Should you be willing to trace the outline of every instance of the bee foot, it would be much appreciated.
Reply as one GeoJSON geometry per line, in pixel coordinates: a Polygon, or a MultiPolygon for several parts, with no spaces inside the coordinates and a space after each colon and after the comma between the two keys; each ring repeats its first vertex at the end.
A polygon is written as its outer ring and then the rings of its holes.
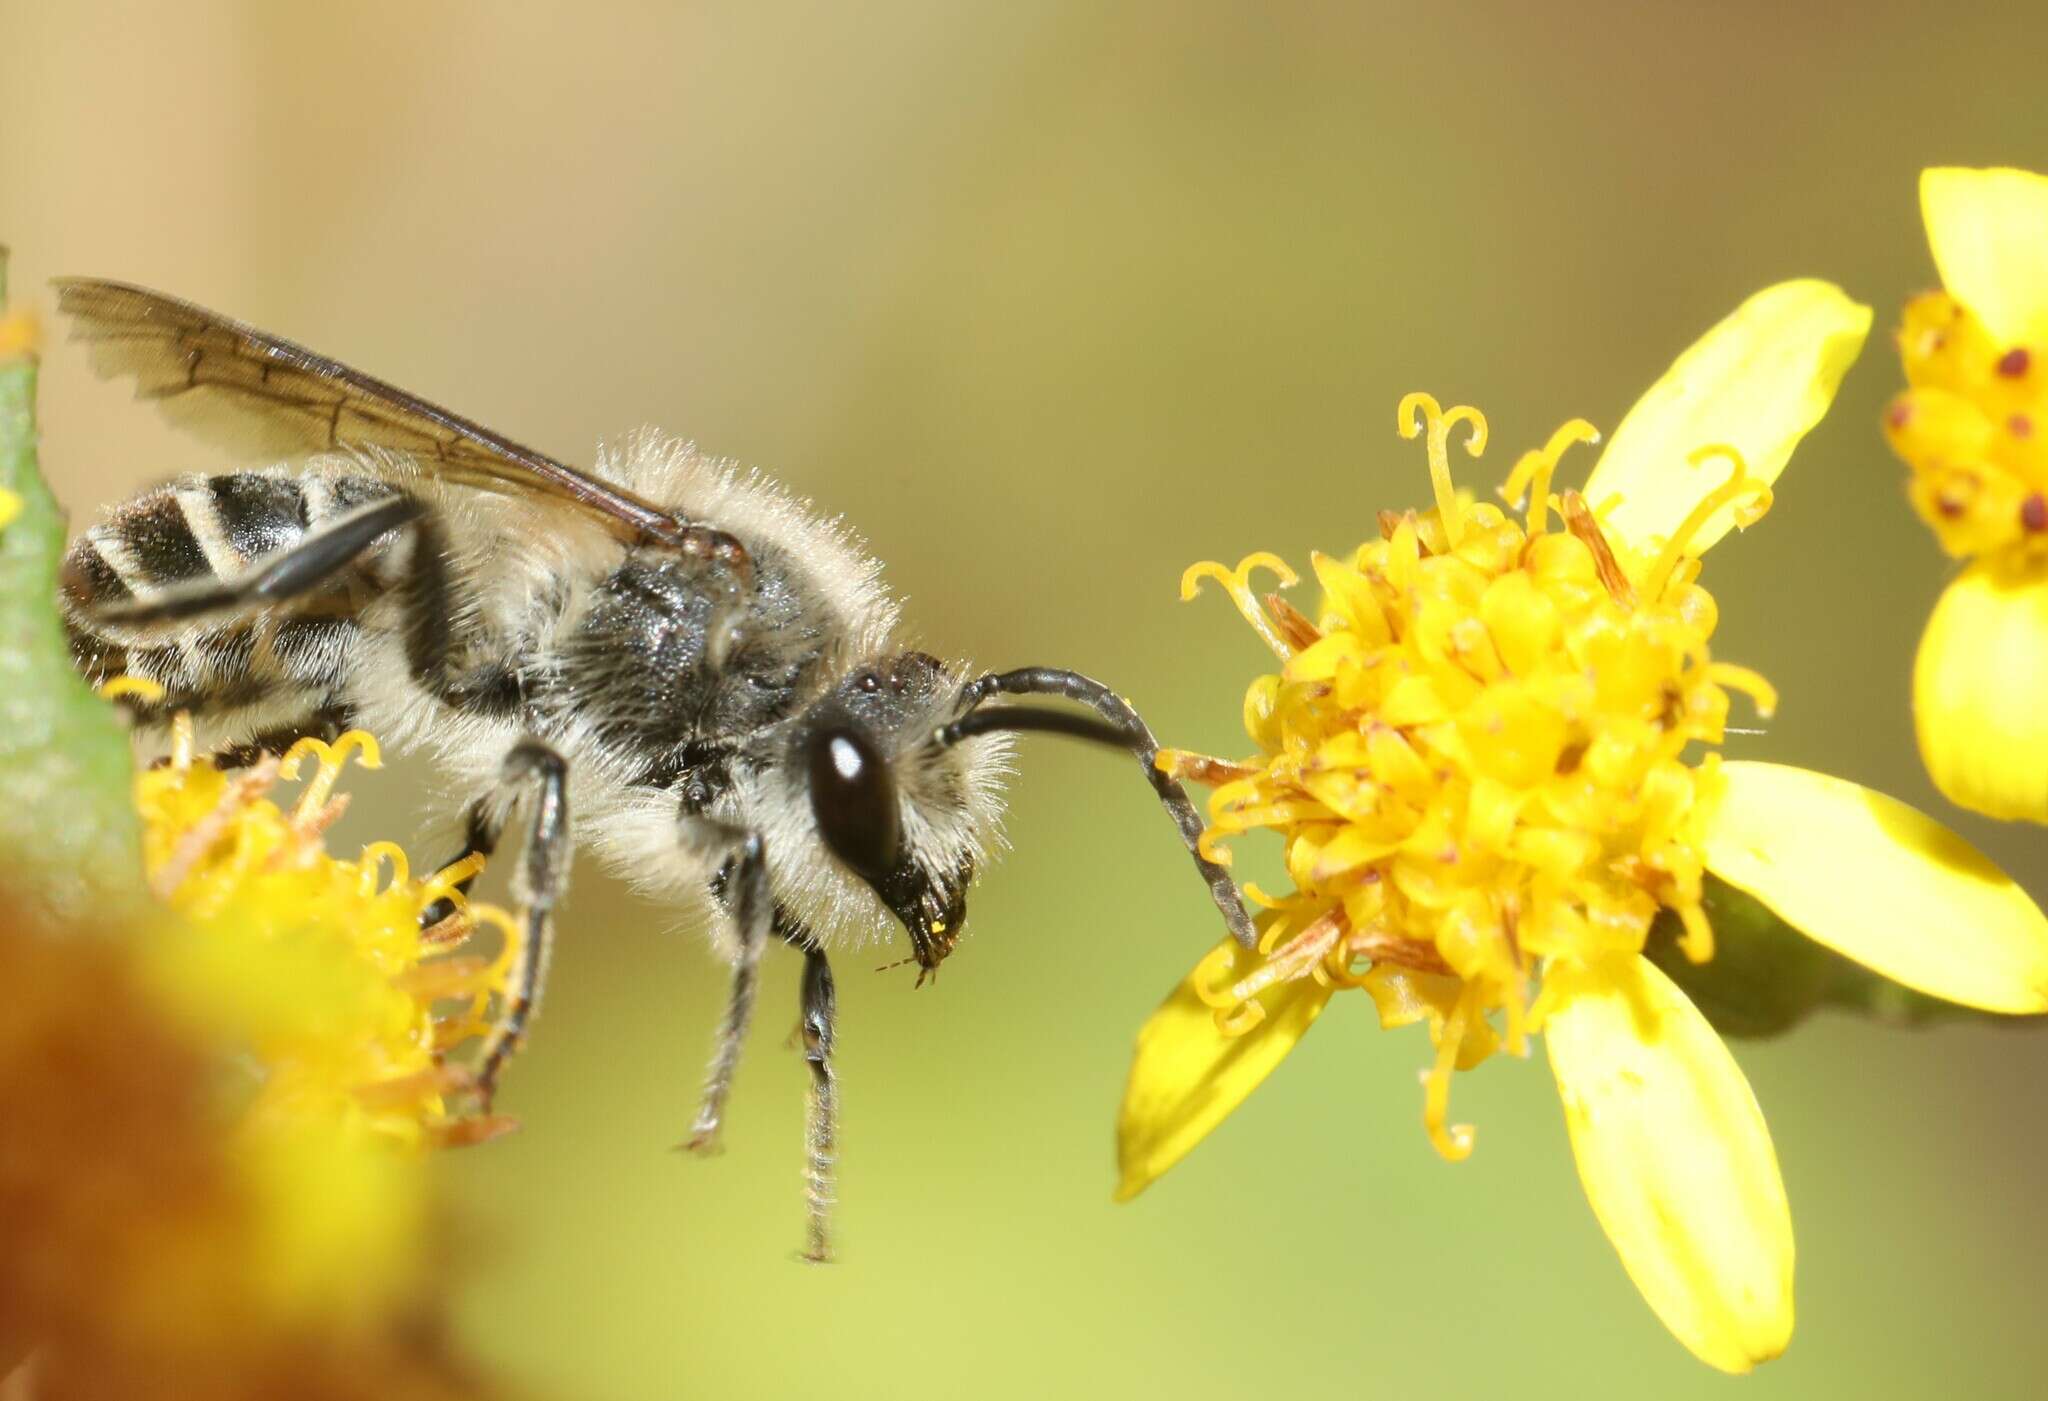
{"type": "Polygon", "coordinates": [[[431,1141],[438,1147],[447,1148],[471,1147],[491,1141],[515,1131],[521,1126],[514,1116],[491,1113],[487,1111],[443,1124],[430,1130],[431,1141]]]}
{"type": "Polygon", "coordinates": [[[695,1156],[708,1158],[721,1155],[724,1150],[720,1124],[694,1127],[688,1138],[675,1145],[674,1151],[685,1152],[695,1156]]]}

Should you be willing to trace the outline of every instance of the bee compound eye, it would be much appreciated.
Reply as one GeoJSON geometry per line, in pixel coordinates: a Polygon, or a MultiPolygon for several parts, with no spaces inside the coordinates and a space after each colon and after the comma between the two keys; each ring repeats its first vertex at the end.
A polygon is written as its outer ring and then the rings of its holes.
{"type": "Polygon", "coordinates": [[[894,780],[889,765],[865,738],[853,730],[828,730],[814,738],[809,758],[809,788],[812,806],[824,840],[840,860],[873,883],[887,878],[898,864],[901,840],[901,819],[894,780]]]}

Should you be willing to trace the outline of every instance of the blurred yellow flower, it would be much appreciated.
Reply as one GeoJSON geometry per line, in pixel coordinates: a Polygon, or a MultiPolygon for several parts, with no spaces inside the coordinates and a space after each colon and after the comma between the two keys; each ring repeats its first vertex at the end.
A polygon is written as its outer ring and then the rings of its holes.
{"type": "Polygon", "coordinates": [[[1938,603],[1922,640],[1914,675],[1916,726],[1924,763],[1950,801],[1997,818],[2048,821],[2048,723],[2037,700],[2048,681],[2048,359],[2048,178],[2018,170],[1937,168],[1923,172],[1920,190],[1924,222],[1945,290],[1916,296],[1906,307],[1897,339],[1910,388],[1891,403],[1883,423],[1893,447],[1913,468],[1909,497],[1949,554],[1972,561],[1938,603]]]}
{"type": "MultiPolygon", "coordinates": [[[[229,773],[194,755],[190,723],[179,721],[168,761],[138,775],[113,714],[76,676],[54,597],[64,525],[35,465],[33,326],[23,317],[0,317],[0,669],[6,673],[6,725],[0,728],[0,990],[0,1396],[15,1401],[304,1398],[451,1401],[493,1390],[445,1346],[445,1297],[459,1255],[442,1240],[425,1146],[480,1141],[510,1127],[507,1119],[459,1116],[469,1078],[449,1065],[457,1044],[477,1031],[523,952],[505,915],[467,903],[458,887],[478,861],[414,880],[397,846],[375,842],[353,862],[328,855],[322,837],[344,805],[333,789],[351,756],[374,768],[377,746],[364,734],[301,741],[288,755],[229,773]],[[465,941],[481,922],[509,936],[496,958],[473,957],[465,941]],[[304,777],[289,809],[269,800],[276,783],[304,777]],[[424,931],[421,918],[440,907],[455,912],[424,931]]],[[[155,683],[120,677],[104,689],[162,697],[155,683]]]]}
{"type": "Polygon", "coordinates": [[[317,1122],[407,1146],[475,1135],[479,1125],[450,1115],[450,1096],[468,1088],[468,1076],[444,1059],[452,1048],[485,1030],[489,998],[501,995],[518,949],[516,923],[496,908],[468,905],[457,885],[481,869],[482,857],[470,857],[422,880],[413,878],[405,854],[394,842],[374,842],[353,862],[326,853],[320,836],[346,806],[333,787],[351,756],[373,769],[381,764],[375,739],[355,730],[332,742],[303,738],[285,756],[233,773],[192,757],[182,739],[170,762],[137,775],[137,803],[144,822],[144,859],[153,889],[184,918],[148,945],[162,986],[192,1005],[196,1021],[239,1039],[265,1070],[244,1119],[251,1132],[273,1123],[317,1122]],[[502,932],[501,952],[493,961],[451,952],[481,922],[502,932]],[[308,758],[317,764],[289,812],[263,796],[280,780],[294,780],[308,758]],[[443,899],[456,911],[433,928],[421,929],[421,915],[443,899]]]}
{"type": "MultiPolygon", "coordinates": [[[[222,1394],[274,1394],[282,1358],[352,1363],[334,1394],[454,1395],[466,1391],[403,1341],[408,1324],[431,1300],[430,1187],[419,1148],[494,1137],[510,1120],[456,1114],[468,1077],[446,1062],[449,1051],[476,1032],[518,949],[503,913],[467,903],[455,886],[481,862],[472,860],[416,880],[397,846],[378,841],[352,862],[326,853],[321,836],[345,804],[332,789],[350,756],[376,767],[377,745],[364,733],[301,741],[287,756],[231,773],[195,757],[182,724],[170,760],[135,777],[149,884],[167,909],[117,940],[14,941],[7,956],[36,972],[15,987],[12,1035],[0,1037],[0,1098],[21,1110],[6,1121],[40,1125],[0,1173],[0,1208],[14,1262],[0,1267],[0,1300],[13,1304],[10,1326],[0,1328],[0,1376],[31,1347],[65,1394],[144,1375],[207,1379],[222,1394]],[[459,951],[479,922],[500,926],[509,937],[494,960],[459,951]],[[56,1056],[41,1048],[94,1042],[141,1055],[56,1056]],[[93,1106],[72,1132],[69,1114],[32,1107],[59,1095],[93,1106]],[[310,767],[296,804],[283,809],[264,794],[310,767]],[[456,913],[422,931],[421,914],[445,898],[456,913]],[[133,1157],[159,1169],[129,1174],[108,1160],[133,1157]]],[[[159,1394],[129,1379],[118,1394],[159,1394]]]]}
{"type": "Polygon", "coordinates": [[[2048,918],[1989,861],[1921,814],[1854,784],[1793,768],[1719,758],[1733,690],[1769,714],[1776,696],[1761,676],[1709,657],[1718,608],[1697,582],[1701,554],[1730,529],[1759,518],[1796,444],[1821,417],[1866,336],[1871,315],[1830,285],[1808,280],[1760,292],[1687,351],[1626,417],[1583,492],[1550,493],[1561,454],[1598,434],[1575,419],[1510,474],[1505,496],[1529,501],[1522,521],[1457,490],[1449,466],[1457,438],[1476,457],[1487,435],[1481,415],[1413,394],[1399,408],[1402,435],[1426,433],[1436,510],[1380,517],[1380,537],[1343,557],[1311,556],[1324,599],[1315,620],[1250,584],[1262,567],[1290,585],[1294,573],[1270,554],[1189,569],[1182,596],[1216,579],[1281,662],[1248,689],[1243,718],[1257,753],[1235,762],[1166,750],[1161,767],[1214,787],[1204,847],[1255,829],[1281,833],[1292,893],[1245,892],[1266,910],[1256,954],[1227,940],[1208,953],[1141,1031],[1119,1124],[1120,1198],[1131,1198],[1181,1158],[1277,1066],[1340,987],[1363,987],[1385,1028],[1426,1021],[1435,1046],[1422,1117],[1431,1142],[1453,1161],[1472,1150],[1473,1131],[1448,1120],[1451,1075],[1544,1033],[1586,1194],[1635,1283],[1673,1333],[1707,1363],[1738,1372],[1783,1350],[1792,1328],[1793,1234],[1769,1132],[1739,1067],[1699,1011],[1641,952],[1659,910],[1677,914],[1689,958],[1711,958],[1715,936],[1700,900],[1706,871],[1750,892],[1807,935],[1913,988],[2006,1013],[2048,1010],[2048,918]]]}

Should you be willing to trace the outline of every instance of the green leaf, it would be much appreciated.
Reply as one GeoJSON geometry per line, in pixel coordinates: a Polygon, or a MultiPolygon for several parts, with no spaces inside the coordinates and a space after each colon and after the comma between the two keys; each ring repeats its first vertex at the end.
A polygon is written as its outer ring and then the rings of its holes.
{"type": "Polygon", "coordinates": [[[1715,956],[1706,964],[1693,964],[1679,947],[1680,923],[1668,910],[1653,925],[1645,955],[1683,989],[1718,1032],[1735,1039],[1781,1036],[1825,1006],[1906,1028],[1961,1021],[2035,1026],[2048,1018],[2004,1016],[1951,1004],[1901,986],[1803,936],[1756,898],[1708,875],[1702,900],[1715,936],[1715,956]]]}
{"type": "Polygon", "coordinates": [[[20,500],[20,513],[0,531],[0,872],[16,914],[41,927],[120,922],[143,896],[139,827],[131,800],[132,762],[128,740],[111,707],[93,695],[74,670],[56,604],[56,578],[65,543],[64,519],[37,469],[34,406],[37,366],[25,322],[5,318],[5,250],[0,248],[0,486],[20,500]]]}

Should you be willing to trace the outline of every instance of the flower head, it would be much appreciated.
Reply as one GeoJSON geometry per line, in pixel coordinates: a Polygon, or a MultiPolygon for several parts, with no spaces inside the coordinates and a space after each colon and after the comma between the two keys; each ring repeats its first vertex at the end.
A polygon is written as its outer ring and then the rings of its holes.
{"type": "Polygon", "coordinates": [[[479,1142],[512,1126],[505,1118],[461,1118],[456,1111],[467,1078],[447,1061],[502,986],[510,953],[486,960],[461,952],[472,928],[509,921],[453,889],[475,862],[414,880],[395,845],[375,842],[356,861],[329,855],[320,836],[343,806],[332,789],[352,754],[374,766],[377,746],[364,734],[304,741],[284,758],[232,773],[193,756],[183,724],[171,760],[134,777],[149,884],[161,902],[141,925],[104,940],[38,940],[0,929],[0,958],[26,970],[21,1013],[0,1049],[0,1092],[33,1128],[0,1172],[0,1207],[14,1249],[0,1282],[12,1326],[0,1328],[0,1351],[38,1346],[67,1386],[169,1372],[205,1378],[223,1396],[261,1390],[279,1366],[325,1367],[322,1356],[353,1357],[364,1387],[388,1394],[452,1395],[464,1389],[434,1381],[439,1361],[410,1351],[395,1326],[427,1303],[430,1187],[418,1150],[431,1144],[479,1142]],[[305,780],[289,808],[265,796],[281,778],[305,780]],[[423,932],[421,914],[445,898],[457,913],[423,932]]]}
{"type": "Polygon", "coordinates": [[[1897,338],[1909,388],[1887,408],[1883,426],[1894,449],[1912,468],[1908,496],[1948,553],[1973,562],[1945,593],[1923,637],[1914,678],[1917,730],[1924,761],[1945,797],[1991,816],[2048,821],[2048,729],[2034,700],[2048,671],[2048,342],[2048,178],[2017,170],[1929,169],[1921,179],[1921,199],[1928,235],[1946,288],[1909,301],[1897,338]]]}
{"type": "Polygon", "coordinates": [[[1518,462],[1503,492],[1522,517],[1469,499],[1452,480],[1451,448],[1484,449],[1484,418],[1413,394],[1399,408],[1403,436],[1426,435],[1435,510],[1379,515],[1380,535],[1340,557],[1312,556],[1323,599],[1313,618],[1251,585],[1256,569],[1293,583],[1292,571],[1270,554],[1190,569],[1182,594],[1218,580],[1280,663],[1248,688],[1243,718],[1255,752],[1237,760],[1163,751],[1162,766],[1213,787],[1205,848],[1262,829],[1281,837],[1291,892],[1246,891],[1266,912],[1256,953],[1226,941],[1210,952],[1143,1030],[1119,1128],[1124,1197],[1140,1191],[1187,1152],[1279,1063],[1339,988],[1364,988],[1386,1027],[1426,1022],[1435,1048],[1423,1095],[1423,1126],[1444,1157],[1464,1158],[1475,1139],[1447,1115],[1452,1076],[1544,1035],[1589,1199],[1647,1300],[1684,1343],[1714,1365],[1738,1371],[1781,1350],[1791,1330],[1790,1222],[1768,1132],[1738,1067],[1703,1017],[1642,951],[1660,911],[1676,916],[1689,958],[1710,959],[1715,938],[1701,898],[1707,872],[1743,888],[1820,942],[1936,996],[2009,1011],[2048,1009],[2048,921],[2004,875],[1918,813],[1839,779],[1718,756],[1735,692],[1768,715],[1777,697],[1761,676],[1710,655],[1719,610],[1697,579],[1704,549],[1769,508],[1773,483],[1861,346],[1870,315],[1824,283],[1768,288],[1690,349],[1624,421],[1582,492],[1550,490],[1565,451],[1598,435],[1575,419],[1518,462]],[[1857,870],[1860,891],[1841,890],[1841,871],[1857,870]]]}
{"type": "Polygon", "coordinates": [[[1580,492],[1562,492],[1553,524],[1549,486],[1563,450],[1598,434],[1575,419],[1517,465],[1505,494],[1527,500],[1525,520],[1463,499],[1451,484],[1447,446],[1461,427],[1475,455],[1487,435],[1483,416],[1412,394],[1400,407],[1404,437],[1426,430],[1439,509],[1382,518],[1383,535],[1343,559],[1312,555],[1325,606],[1314,623],[1271,594],[1262,605],[1248,586],[1252,570],[1277,563],[1255,555],[1232,570],[1205,563],[1188,570],[1182,593],[1219,578],[1282,663],[1252,685],[1244,710],[1259,758],[1238,765],[1168,750],[1160,763],[1178,776],[1217,781],[1206,844],[1262,827],[1280,832],[1295,893],[1270,905],[1263,941],[1274,956],[1249,978],[1231,978],[1232,949],[1213,953],[1196,987],[1232,1030],[1264,1015],[1253,993],[1291,970],[1319,968],[1331,982],[1363,985],[1393,1023],[1431,1016],[1440,1048],[1426,1097],[1427,1132],[1446,1157],[1464,1157],[1472,1136],[1445,1119],[1452,1068],[1477,1064],[1497,1047],[1493,1011],[1509,1048],[1524,1053],[1546,964],[1640,953],[1660,908],[1681,916],[1691,957],[1710,957],[1713,937],[1701,906],[1703,863],[1697,810],[1718,784],[1718,757],[1689,758],[1688,747],[1720,743],[1735,686],[1768,713],[1776,698],[1762,678],[1708,657],[1717,611],[1686,548],[1720,507],[1741,502],[1745,521],[1761,515],[1770,496],[1731,447],[1696,453],[1696,466],[1727,471],[1658,550],[1623,562],[1580,492]]]}

